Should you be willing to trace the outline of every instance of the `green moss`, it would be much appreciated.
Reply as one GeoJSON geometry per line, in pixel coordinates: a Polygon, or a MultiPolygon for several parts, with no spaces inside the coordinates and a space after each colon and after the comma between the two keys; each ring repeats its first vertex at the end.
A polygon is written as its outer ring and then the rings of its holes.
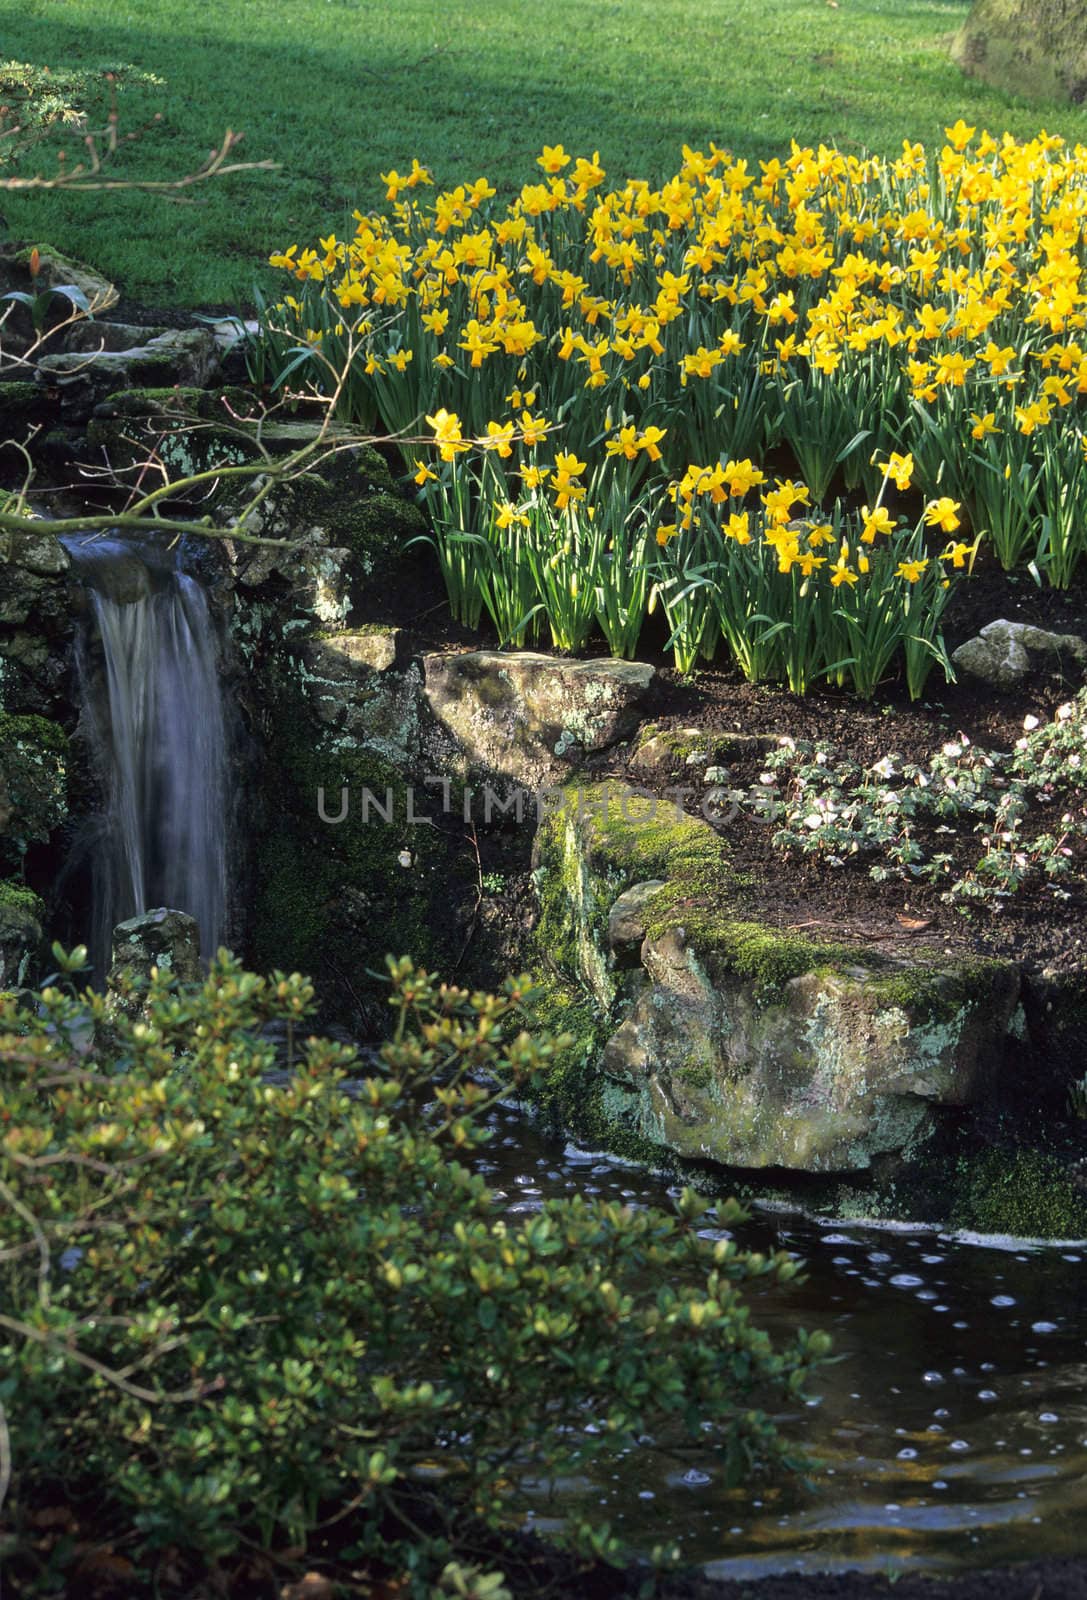
{"type": "Polygon", "coordinates": [[[588,995],[552,977],[537,979],[538,996],[535,1007],[541,1026],[552,1033],[570,1035],[571,1043],[533,1090],[532,1099],[556,1130],[568,1132],[589,1148],[606,1148],[622,1158],[654,1166],[662,1164],[662,1149],[639,1134],[631,1109],[615,1103],[611,1084],[599,1071],[600,1056],[609,1031],[607,1019],[588,995]]]}
{"type": "Polygon", "coordinates": [[[978,958],[972,960],[958,959],[950,970],[936,965],[916,966],[881,977],[878,981],[878,996],[887,1009],[896,1008],[907,1013],[914,1024],[942,1025],[956,1022],[966,1007],[984,1007],[991,998],[995,1000],[1008,983],[1007,962],[978,958]]]}
{"type": "Polygon", "coordinates": [[[745,880],[731,868],[727,843],[703,821],[681,814],[673,804],[623,792],[613,784],[587,790],[574,784],[568,787],[569,808],[544,820],[537,849],[546,869],[538,876],[540,944],[566,972],[586,977],[587,937],[604,963],[603,940],[608,913],[617,896],[633,883],[661,877],[666,882],[648,901],[644,912],[647,936],[656,939],[681,925],[689,942],[742,977],[754,980],[758,1000],[771,1001],[788,981],[807,972],[857,962],[855,947],[780,933],[744,918],[747,896],[745,880]]]}
{"type": "Polygon", "coordinates": [[[45,718],[35,715],[19,716],[0,712],[0,752],[17,746],[28,751],[34,749],[64,757],[68,750],[68,739],[60,725],[45,718]]]}
{"type": "Polygon", "coordinates": [[[5,796],[5,807],[9,812],[0,842],[0,855],[18,863],[32,841],[45,841],[66,814],[68,740],[59,725],[39,716],[18,716],[0,712],[0,790],[5,796]]]}
{"type": "Polygon", "coordinates": [[[1087,1197],[1074,1185],[1065,1166],[1053,1155],[1044,1151],[989,1148],[960,1161],[958,1169],[958,1191],[952,1216],[957,1225],[988,1233],[1008,1234],[1026,1238],[1087,1238],[1087,1197]]]}
{"type": "Polygon", "coordinates": [[[37,418],[49,409],[42,389],[32,382],[13,381],[0,383],[0,427],[9,430],[16,430],[22,425],[37,418]]]}
{"type": "Polygon", "coordinates": [[[44,912],[44,903],[36,893],[20,881],[10,879],[0,881],[0,908],[30,916],[36,921],[40,921],[44,912]]]}

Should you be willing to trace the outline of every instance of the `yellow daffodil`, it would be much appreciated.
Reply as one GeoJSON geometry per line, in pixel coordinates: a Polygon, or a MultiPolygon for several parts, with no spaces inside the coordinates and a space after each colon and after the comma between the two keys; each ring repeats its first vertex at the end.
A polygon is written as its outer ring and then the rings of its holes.
{"type": "Polygon", "coordinates": [[[942,497],[927,505],[924,516],[927,525],[939,528],[946,533],[954,532],[960,525],[960,520],[957,514],[961,508],[959,503],[948,497],[942,497]]]}
{"type": "Polygon", "coordinates": [[[900,491],[906,491],[910,486],[914,469],[913,455],[909,453],[903,455],[898,452],[891,452],[888,461],[879,465],[886,476],[892,480],[900,491]]]}
{"type": "Polygon", "coordinates": [[[861,538],[864,543],[872,544],[879,534],[890,535],[894,530],[895,523],[887,509],[881,505],[871,512],[867,506],[863,506],[861,512],[863,526],[861,538]]]}

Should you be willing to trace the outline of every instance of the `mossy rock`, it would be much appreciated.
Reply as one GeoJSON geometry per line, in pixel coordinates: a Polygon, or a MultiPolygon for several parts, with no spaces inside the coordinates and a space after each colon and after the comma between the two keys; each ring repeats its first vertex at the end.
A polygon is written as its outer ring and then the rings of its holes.
{"type": "Polygon", "coordinates": [[[292,549],[240,546],[236,560],[236,579],[244,589],[287,583],[296,591],[298,617],[315,627],[345,628],[368,594],[382,594],[390,585],[405,581],[405,551],[409,541],[426,531],[419,506],[395,492],[384,459],[365,444],[332,453],[304,473],[278,481],[252,514],[244,511],[253,491],[252,479],[224,480],[215,505],[216,519],[223,528],[237,527],[248,536],[290,542],[292,549]]]}
{"type": "Polygon", "coordinates": [[[665,804],[606,783],[593,789],[569,785],[566,807],[542,820],[534,852],[540,908],[537,946],[566,982],[580,985],[614,1029],[601,1055],[601,1099],[624,1128],[683,1157],[749,1168],[775,1167],[815,1173],[865,1171],[876,1158],[917,1147],[934,1131],[934,1107],[967,1105],[993,1092],[1003,1059],[1003,1043],[1019,993],[1019,973],[1012,964],[993,961],[955,962],[934,954],[903,962],[864,948],[778,932],[755,918],[749,888],[730,865],[727,845],[708,824],[665,804]],[[637,973],[608,937],[615,901],[635,884],[646,885],[637,912],[644,934],[637,973]]]}
{"type": "Polygon", "coordinates": [[[0,711],[0,857],[12,865],[18,865],[31,842],[44,842],[66,816],[68,741],[60,725],[38,716],[16,716],[0,711]]]}
{"type": "Polygon", "coordinates": [[[16,987],[27,981],[36,951],[42,940],[42,917],[44,908],[40,897],[18,880],[0,881],[0,989],[16,987]]]}

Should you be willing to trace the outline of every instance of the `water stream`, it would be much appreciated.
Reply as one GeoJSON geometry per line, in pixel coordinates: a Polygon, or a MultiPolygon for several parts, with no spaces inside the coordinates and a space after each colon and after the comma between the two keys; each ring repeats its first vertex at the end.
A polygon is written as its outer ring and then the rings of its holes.
{"type": "MultiPolygon", "coordinates": [[[[1087,1502],[1087,1321],[1083,1298],[1087,1247],[970,1240],[912,1228],[815,1223],[799,1216],[760,1214],[739,1236],[755,1249],[786,1249],[806,1263],[806,1282],[752,1292],[755,1315],[779,1338],[797,1326],[827,1330],[840,1360],[818,1373],[809,1403],[782,1424],[823,1463],[813,1483],[728,1492],[711,1455],[693,1450],[678,1459],[647,1440],[604,1479],[541,1489],[534,1524],[544,1532],[575,1504],[609,1520],[635,1550],[677,1540],[683,1555],[720,1577],[749,1578],[773,1571],[850,1569],[947,1571],[1059,1554],[1082,1554],[1087,1502]]],[[[579,1192],[636,1205],[667,1204],[670,1190],[645,1172],[549,1139],[510,1112],[504,1113],[480,1166],[510,1216],[531,1213],[548,1197],[579,1192]]]]}
{"type": "Polygon", "coordinates": [[[75,572],[88,591],[94,628],[85,630],[76,655],[82,718],[105,803],[89,845],[92,874],[91,955],[99,975],[108,966],[112,927],[148,908],[164,905],[190,913],[198,921],[202,953],[213,954],[226,935],[230,741],[222,692],[217,634],[205,591],[180,565],[180,550],[110,537],[73,536],[64,540],[75,572]]]}

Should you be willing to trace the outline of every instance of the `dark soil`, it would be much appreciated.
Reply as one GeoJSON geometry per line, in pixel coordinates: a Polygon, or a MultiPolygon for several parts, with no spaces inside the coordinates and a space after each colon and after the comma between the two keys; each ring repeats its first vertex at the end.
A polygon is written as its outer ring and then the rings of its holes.
{"type": "MultiPolygon", "coordinates": [[[[741,813],[723,831],[734,854],[735,867],[750,883],[753,915],[776,927],[879,949],[890,955],[927,949],[957,953],[970,951],[1013,958],[1032,968],[1082,964],[1087,910],[1087,840],[1068,840],[1074,855],[1057,897],[1045,882],[1029,882],[1008,899],[963,911],[940,902],[944,885],[899,877],[876,883],[868,874],[873,857],[853,857],[841,867],[772,846],[774,828],[741,813]]],[[[911,704],[901,683],[891,680],[870,703],[837,689],[817,688],[800,698],[774,686],[748,684],[733,668],[715,666],[682,680],[671,667],[663,629],[652,619],[638,656],[657,665],[659,675],[645,716],[664,732],[684,728],[743,735],[790,736],[868,765],[893,752],[907,762],[923,763],[960,734],[985,750],[1009,752],[1023,735],[1026,716],[1045,722],[1080,686],[1083,677],[1069,661],[1066,672],[1036,672],[1021,689],[1005,694],[967,679],[948,685],[937,667],[929,678],[925,702],[911,704]]],[[[1011,578],[996,568],[980,569],[960,584],[945,615],[945,635],[950,650],[998,618],[1087,637],[1087,581],[1066,593],[1038,586],[1027,576],[1011,578]]],[[[384,597],[379,620],[403,627],[413,652],[495,648],[498,642],[484,627],[474,634],[451,621],[436,565],[424,553],[408,581],[384,597]]],[[[654,779],[628,767],[630,747],[621,747],[594,765],[596,772],[660,790],[692,780],[682,767],[654,779]]],[[[764,762],[757,750],[728,759],[729,782],[741,789],[757,783],[764,762]]],[[[960,865],[975,863],[983,849],[965,828],[960,865]]],[[[1054,822],[1042,812],[1037,819],[1038,832],[1054,822]]],[[[948,849],[947,841],[932,838],[932,850],[948,849]]]]}

